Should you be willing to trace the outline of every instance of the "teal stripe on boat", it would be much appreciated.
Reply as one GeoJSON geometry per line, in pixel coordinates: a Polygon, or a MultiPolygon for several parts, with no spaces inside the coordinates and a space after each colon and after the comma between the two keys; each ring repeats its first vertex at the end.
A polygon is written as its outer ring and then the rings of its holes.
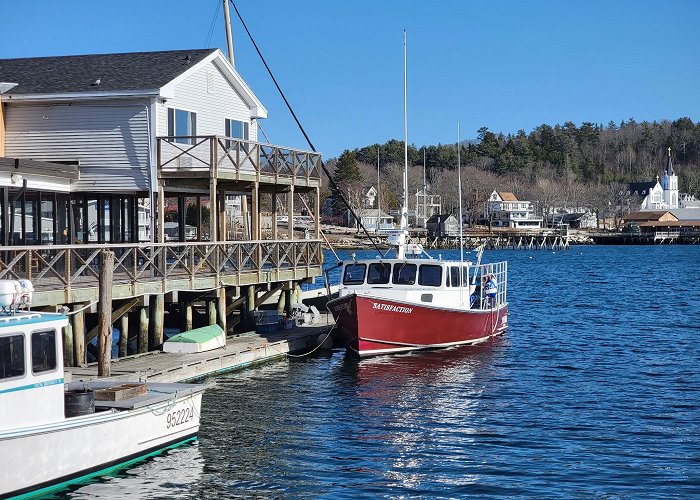
{"type": "Polygon", "coordinates": [[[32,384],[26,385],[4,390],[0,390],[0,394],[8,393],[38,388],[60,384],[64,384],[64,378],[59,378],[61,379],[56,379],[48,381],[32,384]]]}
{"type": "Polygon", "coordinates": [[[70,485],[84,485],[88,484],[95,478],[100,476],[109,475],[120,469],[142,462],[151,457],[156,456],[168,450],[176,448],[197,440],[197,436],[193,436],[184,440],[156,450],[121,463],[107,467],[91,473],[33,491],[9,498],[16,500],[20,500],[44,497],[49,494],[57,492],[66,488],[70,485]]]}

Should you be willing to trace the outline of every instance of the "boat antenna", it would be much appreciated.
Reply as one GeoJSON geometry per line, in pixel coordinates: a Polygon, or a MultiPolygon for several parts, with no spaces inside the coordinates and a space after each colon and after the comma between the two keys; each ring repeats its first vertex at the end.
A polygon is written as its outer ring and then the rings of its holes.
{"type": "Polygon", "coordinates": [[[458,120],[457,125],[457,156],[458,164],[457,168],[458,174],[458,187],[459,209],[459,220],[460,242],[460,276],[459,280],[460,286],[460,305],[464,305],[463,293],[464,269],[464,255],[463,232],[462,193],[461,171],[460,138],[460,123],[458,120]]]}
{"type": "MultiPolygon", "coordinates": [[[[317,151],[282,90],[253,37],[242,17],[233,0],[228,0],[231,4],[262,62],[284,102],[312,151],[317,153],[317,151]]],[[[375,248],[384,258],[388,252],[383,252],[373,237],[369,233],[360,219],[344,196],[321,158],[320,165],[323,171],[326,175],[335,193],[337,193],[343,203],[348,209],[351,214],[375,248]]]]}
{"type": "Polygon", "coordinates": [[[404,160],[403,183],[403,196],[400,223],[400,232],[398,242],[397,256],[400,260],[405,258],[405,252],[406,234],[408,226],[408,208],[407,203],[408,181],[408,131],[407,108],[407,67],[406,30],[404,29],[403,33],[404,85],[404,160]]]}

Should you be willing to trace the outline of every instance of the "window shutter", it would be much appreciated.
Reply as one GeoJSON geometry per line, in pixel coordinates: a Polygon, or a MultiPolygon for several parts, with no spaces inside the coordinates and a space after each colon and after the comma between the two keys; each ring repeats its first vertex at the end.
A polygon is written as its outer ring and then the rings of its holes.
{"type": "Polygon", "coordinates": [[[167,124],[168,128],[167,135],[171,137],[175,135],[175,112],[174,108],[169,108],[167,109],[168,113],[167,124]]]}

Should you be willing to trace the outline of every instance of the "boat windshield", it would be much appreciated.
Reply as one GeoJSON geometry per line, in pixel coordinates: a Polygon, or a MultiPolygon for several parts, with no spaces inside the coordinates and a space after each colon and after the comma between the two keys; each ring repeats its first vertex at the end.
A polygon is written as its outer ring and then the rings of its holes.
{"type": "Polygon", "coordinates": [[[391,270],[391,265],[388,263],[373,263],[369,265],[367,280],[367,284],[388,284],[390,280],[391,270]]]}
{"type": "Polygon", "coordinates": [[[343,285],[355,285],[364,283],[366,267],[366,264],[361,264],[357,263],[355,264],[348,264],[345,268],[343,279],[343,285]]]}

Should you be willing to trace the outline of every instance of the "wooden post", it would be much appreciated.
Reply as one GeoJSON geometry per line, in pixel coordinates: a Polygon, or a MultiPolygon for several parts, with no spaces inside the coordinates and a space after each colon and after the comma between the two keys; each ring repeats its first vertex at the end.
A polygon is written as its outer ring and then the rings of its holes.
{"type": "Polygon", "coordinates": [[[110,369],[112,342],[112,325],[111,321],[112,309],[112,298],[113,276],[115,256],[114,252],[107,250],[101,250],[101,265],[99,277],[98,327],[98,377],[110,377],[110,369]]]}
{"type": "Polygon", "coordinates": [[[315,190],[314,217],[314,229],[315,239],[320,239],[320,188],[316,186],[315,190]]]}
{"type": "Polygon", "coordinates": [[[220,231],[219,232],[219,241],[228,241],[227,227],[226,206],[226,201],[225,190],[221,189],[223,190],[219,190],[218,198],[219,222],[220,231]]]}
{"type": "Polygon", "coordinates": [[[165,187],[163,182],[159,181],[157,184],[158,185],[157,202],[157,226],[157,241],[162,244],[165,240],[165,230],[164,226],[165,220],[165,187]]]}
{"type": "Polygon", "coordinates": [[[129,313],[126,313],[121,316],[120,321],[120,328],[119,351],[119,357],[123,357],[127,356],[128,352],[129,323],[129,313]]]}
{"type": "Polygon", "coordinates": [[[246,312],[246,329],[255,329],[255,314],[254,316],[256,298],[257,298],[256,290],[255,285],[250,285],[247,289],[246,312]]]}
{"type": "Polygon", "coordinates": [[[193,330],[193,306],[192,302],[188,302],[184,304],[185,314],[185,331],[193,330]]]}
{"type": "Polygon", "coordinates": [[[139,332],[137,340],[137,351],[139,354],[148,352],[149,314],[149,306],[145,306],[140,308],[139,313],[139,332]]]}
{"type": "Polygon", "coordinates": [[[216,300],[207,300],[208,312],[208,320],[209,325],[212,325],[217,324],[216,300]]]}
{"type": "MultiPolygon", "coordinates": [[[[86,361],[85,330],[84,310],[80,310],[72,315],[73,339],[75,362],[74,366],[82,366],[86,361]]],[[[79,304],[77,309],[82,309],[83,306],[79,304]]]]}
{"type": "Polygon", "coordinates": [[[272,240],[278,240],[278,227],[277,223],[278,207],[278,195],[275,191],[272,194],[272,240]]]}
{"type": "Polygon", "coordinates": [[[257,180],[253,186],[252,190],[251,203],[251,239],[255,240],[259,240],[261,235],[260,226],[259,194],[259,186],[257,180]]]}
{"type": "Polygon", "coordinates": [[[74,366],[74,358],[73,335],[73,329],[72,325],[69,321],[68,323],[64,328],[63,336],[64,342],[64,366],[67,367],[74,366]]]}
{"type": "Polygon", "coordinates": [[[294,223],[293,219],[294,213],[294,185],[290,185],[290,191],[288,195],[288,239],[293,241],[294,237],[294,223]]]}
{"type": "Polygon", "coordinates": [[[218,204],[217,200],[218,180],[217,157],[216,139],[212,138],[210,141],[210,162],[209,197],[210,195],[209,204],[210,211],[209,232],[210,234],[209,241],[213,242],[218,241],[218,204]]]}
{"type": "Polygon", "coordinates": [[[253,239],[251,235],[250,228],[250,221],[248,215],[249,214],[248,207],[247,195],[241,195],[241,212],[243,220],[244,240],[249,240],[253,239]]]}
{"type": "MultiPolygon", "coordinates": [[[[4,113],[2,101],[2,97],[0,94],[0,157],[4,157],[5,153],[5,126],[4,113]]],[[[5,242],[5,246],[9,243],[5,242]]]]}
{"type": "Polygon", "coordinates": [[[227,329],[226,312],[227,307],[226,302],[226,290],[223,286],[219,291],[217,302],[217,322],[220,327],[226,332],[227,329]]]}
{"type": "Polygon", "coordinates": [[[281,315],[285,313],[285,303],[286,305],[285,295],[286,295],[284,290],[281,290],[280,293],[277,305],[277,314],[281,315]]]}
{"type": "Polygon", "coordinates": [[[292,313],[293,295],[293,291],[291,287],[286,288],[288,289],[283,290],[283,291],[285,295],[285,312],[288,317],[291,317],[292,313]]]}
{"type": "Polygon", "coordinates": [[[165,296],[162,294],[158,294],[153,297],[154,301],[153,306],[153,329],[150,348],[155,349],[163,343],[164,335],[164,316],[165,296]]]}

